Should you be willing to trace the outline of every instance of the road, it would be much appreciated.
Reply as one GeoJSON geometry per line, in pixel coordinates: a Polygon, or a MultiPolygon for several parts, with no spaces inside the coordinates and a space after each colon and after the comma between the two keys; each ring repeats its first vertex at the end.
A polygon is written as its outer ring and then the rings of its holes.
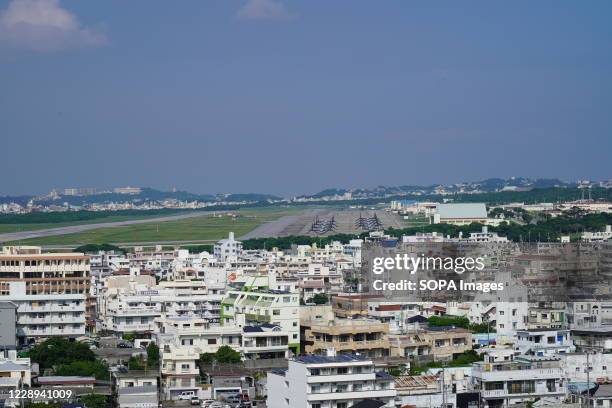
{"type": "Polygon", "coordinates": [[[52,236],[71,234],[102,228],[108,228],[132,225],[137,224],[145,224],[177,220],[196,217],[209,216],[215,214],[219,214],[219,212],[199,211],[188,213],[161,217],[122,221],[103,223],[85,224],[61,227],[48,229],[0,234],[0,243],[52,236]]]}

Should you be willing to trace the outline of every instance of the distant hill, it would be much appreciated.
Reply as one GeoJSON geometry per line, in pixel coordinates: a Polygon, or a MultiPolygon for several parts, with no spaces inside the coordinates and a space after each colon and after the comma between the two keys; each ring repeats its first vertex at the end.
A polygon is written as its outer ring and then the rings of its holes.
{"type": "Polygon", "coordinates": [[[350,192],[353,198],[364,198],[385,197],[399,195],[422,195],[441,194],[470,193],[490,193],[504,191],[525,191],[538,188],[572,187],[576,187],[577,183],[569,183],[556,179],[533,179],[521,177],[515,177],[510,179],[492,178],[486,179],[481,181],[460,183],[445,185],[440,184],[423,186],[417,185],[407,185],[391,187],[385,186],[379,186],[369,189],[356,189],[352,190],[337,188],[329,188],[314,194],[302,196],[298,198],[311,199],[320,199],[332,197],[344,194],[350,192]]]}

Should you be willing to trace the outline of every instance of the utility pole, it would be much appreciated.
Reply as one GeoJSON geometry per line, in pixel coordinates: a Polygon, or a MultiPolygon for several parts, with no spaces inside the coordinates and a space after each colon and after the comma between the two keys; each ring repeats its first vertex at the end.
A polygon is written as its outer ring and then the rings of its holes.
{"type": "Polygon", "coordinates": [[[445,408],[447,407],[446,402],[446,397],[445,378],[445,361],[442,365],[442,378],[441,376],[442,384],[442,407],[445,408]]]}
{"type": "Polygon", "coordinates": [[[587,387],[586,402],[586,406],[590,408],[590,373],[589,354],[589,350],[586,350],[586,360],[587,380],[587,387]]]}

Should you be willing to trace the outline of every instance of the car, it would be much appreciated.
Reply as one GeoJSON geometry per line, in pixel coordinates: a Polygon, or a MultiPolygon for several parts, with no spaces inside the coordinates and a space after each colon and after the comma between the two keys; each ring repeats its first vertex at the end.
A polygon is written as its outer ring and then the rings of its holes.
{"type": "Polygon", "coordinates": [[[119,348],[132,348],[132,345],[128,343],[120,343],[116,346],[119,348]]]}
{"type": "Polygon", "coordinates": [[[194,391],[182,391],[178,396],[179,400],[186,400],[191,401],[192,397],[196,396],[194,391]]]}
{"type": "Polygon", "coordinates": [[[234,405],[238,404],[241,402],[241,398],[240,395],[236,394],[237,395],[230,395],[225,397],[224,400],[227,403],[234,405]]]}
{"type": "Polygon", "coordinates": [[[228,404],[223,403],[221,402],[215,401],[210,405],[209,404],[208,408],[230,408],[232,407],[228,404]]]}
{"type": "Polygon", "coordinates": [[[209,408],[212,404],[216,402],[217,401],[210,399],[205,400],[201,401],[200,406],[203,408],[209,408]]]}
{"type": "Polygon", "coordinates": [[[194,395],[195,396],[192,396],[190,401],[191,403],[191,405],[199,406],[200,404],[200,400],[198,396],[194,395]]]}

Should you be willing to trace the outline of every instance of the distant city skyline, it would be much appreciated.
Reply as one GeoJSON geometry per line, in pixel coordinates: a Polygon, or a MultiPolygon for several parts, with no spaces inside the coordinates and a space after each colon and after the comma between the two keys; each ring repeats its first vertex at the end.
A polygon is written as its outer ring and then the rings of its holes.
{"type": "MultiPolygon", "coordinates": [[[[272,195],[282,198],[287,198],[312,195],[328,190],[333,189],[353,191],[366,190],[373,190],[380,187],[393,188],[405,186],[425,187],[438,186],[450,187],[460,185],[474,185],[489,180],[504,180],[512,185],[521,186],[520,183],[511,184],[511,180],[530,180],[534,182],[556,180],[568,186],[573,185],[580,187],[580,185],[585,186],[589,183],[592,185],[602,185],[608,188],[612,183],[612,177],[604,179],[595,179],[563,180],[556,178],[535,178],[520,176],[513,176],[508,178],[494,177],[490,177],[486,179],[476,180],[464,180],[452,183],[438,183],[420,184],[404,183],[396,185],[386,184],[381,184],[374,186],[356,186],[352,187],[340,186],[328,186],[317,191],[296,193],[289,196],[266,191],[203,191],[181,190],[175,187],[167,188],[157,188],[153,186],[144,186],[122,185],[103,187],[89,186],[77,186],[55,187],[47,191],[39,192],[32,192],[21,194],[8,194],[0,191],[0,197],[35,196],[42,197],[53,193],[61,195],[91,195],[112,193],[128,195],[140,193],[144,189],[150,188],[162,192],[182,192],[201,195],[216,195],[221,196],[225,194],[253,194],[272,195]]],[[[491,189],[484,189],[488,191],[491,189]]]]}
{"type": "Polygon", "coordinates": [[[184,1],[177,4],[154,0],[83,2],[72,0],[0,0],[0,176],[0,195],[44,194],[53,188],[134,186],[199,193],[244,192],[289,196],[315,193],[323,189],[466,182],[496,177],[524,176],[533,178],[586,179],[602,180],[612,178],[612,115],[612,24],[612,3],[558,1],[497,3],[485,1],[420,3],[403,1],[334,3],[313,1],[272,0],[184,1]]]}

